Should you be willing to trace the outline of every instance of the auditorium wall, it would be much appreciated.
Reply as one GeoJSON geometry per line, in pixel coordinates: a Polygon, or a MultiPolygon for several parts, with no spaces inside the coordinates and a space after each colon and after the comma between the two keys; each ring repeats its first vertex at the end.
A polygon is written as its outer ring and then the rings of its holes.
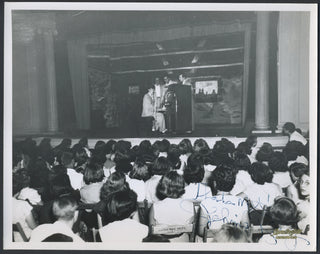
{"type": "Polygon", "coordinates": [[[280,129],[284,123],[289,121],[294,123],[304,131],[308,131],[309,127],[309,86],[311,85],[309,77],[309,30],[310,26],[309,21],[309,13],[305,12],[280,12],[278,33],[279,39],[278,62],[278,129],[280,129]]]}

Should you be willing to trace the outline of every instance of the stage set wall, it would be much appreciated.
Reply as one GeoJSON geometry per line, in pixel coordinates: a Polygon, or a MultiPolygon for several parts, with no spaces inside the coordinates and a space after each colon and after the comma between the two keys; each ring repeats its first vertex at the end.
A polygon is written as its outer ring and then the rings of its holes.
{"type": "MultiPolygon", "coordinates": [[[[193,30],[189,27],[178,27],[167,31],[163,30],[161,34],[157,31],[106,34],[83,39],[63,42],[65,54],[60,54],[55,48],[56,42],[49,44],[45,33],[41,33],[23,42],[14,40],[12,53],[13,61],[13,81],[12,85],[13,93],[12,103],[13,107],[13,135],[27,135],[33,133],[44,133],[49,131],[52,126],[52,105],[56,105],[56,111],[59,117],[56,123],[58,127],[53,131],[59,131],[63,125],[63,116],[70,124],[74,122],[74,128],[81,129],[90,129],[90,105],[87,78],[87,55],[86,48],[88,44],[103,43],[113,43],[139,40],[143,38],[151,40],[162,39],[164,34],[169,38],[178,38],[183,34],[189,33],[194,35],[213,34],[223,30],[222,26],[209,25],[193,30]],[[59,79],[59,94],[70,94],[61,101],[61,95],[57,104],[50,103],[52,83],[59,79]],[[54,58],[48,56],[48,45],[55,54],[54,58]],[[50,77],[52,73],[52,65],[55,73],[55,78],[50,77]],[[64,71],[64,78],[61,83],[61,70],[64,71]],[[69,84],[64,86],[60,84],[69,84]],[[64,113],[69,110],[68,114],[64,113]]],[[[279,129],[286,121],[291,121],[304,131],[308,131],[309,119],[309,26],[309,14],[302,12],[279,12],[278,32],[278,125],[279,129]]],[[[239,31],[239,24],[229,26],[236,31],[239,31]]],[[[41,27],[42,31],[46,32],[46,27],[41,27]]],[[[35,27],[38,25],[30,24],[35,27]]]]}

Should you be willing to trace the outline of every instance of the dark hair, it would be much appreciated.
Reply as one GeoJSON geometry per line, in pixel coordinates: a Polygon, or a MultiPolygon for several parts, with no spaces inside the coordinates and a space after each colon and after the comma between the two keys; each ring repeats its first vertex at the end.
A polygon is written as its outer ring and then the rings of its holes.
{"type": "Polygon", "coordinates": [[[181,165],[180,155],[180,151],[178,147],[179,146],[175,144],[171,144],[169,148],[169,149],[168,153],[167,158],[173,169],[179,169],[181,165]]]}
{"type": "Polygon", "coordinates": [[[73,242],[73,238],[64,234],[59,233],[55,233],[57,234],[54,234],[48,237],[41,241],[44,242],[73,242]]]}
{"type": "Polygon", "coordinates": [[[170,148],[170,144],[169,140],[165,139],[162,139],[161,141],[160,152],[168,152],[169,148],[170,148]]]}
{"type": "Polygon", "coordinates": [[[146,181],[149,179],[150,179],[151,175],[145,161],[142,157],[138,157],[135,161],[135,162],[132,169],[129,174],[129,177],[133,179],[136,179],[146,181]]]}
{"type": "Polygon", "coordinates": [[[218,165],[222,163],[231,163],[231,159],[229,155],[233,153],[235,149],[234,144],[228,140],[224,138],[220,139],[222,140],[216,142],[212,150],[213,162],[214,165],[218,165]]]}
{"type": "Polygon", "coordinates": [[[129,188],[129,186],[127,182],[124,174],[120,172],[113,172],[108,178],[101,188],[100,193],[100,199],[102,200],[106,200],[109,195],[115,192],[121,191],[129,188]]]}
{"type": "Polygon", "coordinates": [[[283,129],[285,129],[291,133],[293,133],[294,132],[296,128],[294,124],[295,123],[290,122],[286,122],[283,126],[283,129]]]}
{"type": "Polygon", "coordinates": [[[88,138],[87,137],[83,137],[79,140],[78,144],[82,147],[87,147],[88,145],[88,138]]]}
{"type": "Polygon", "coordinates": [[[260,162],[254,162],[251,166],[249,172],[253,181],[258,184],[262,185],[267,182],[270,183],[272,182],[273,175],[273,171],[266,165],[260,162]]]}
{"type": "Polygon", "coordinates": [[[57,219],[61,219],[69,221],[73,219],[78,206],[78,205],[75,199],[71,196],[64,196],[57,199],[53,202],[52,208],[53,214],[57,219]]]}
{"type": "Polygon", "coordinates": [[[104,149],[105,145],[105,142],[101,140],[98,140],[95,145],[94,148],[94,150],[98,151],[102,151],[103,150],[104,152],[105,148],[104,149]]]}
{"type": "Polygon", "coordinates": [[[13,174],[12,185],[13,194],[15,194],[21,191],[23,188],[28,187],[29,187],[30,183],[30,177],[29,173],[27,169],[21,169],[19,170],[13,174]]]}
{"type": "Polygon", "coordinates": [[[245,154],[250,155],[252,151],[251,149],[251,145],[250,147],[249,144],[245,142],[240,142],[242,143],[239,143],[236,149],[236,152],[245,154]]]}
{"type": "Polygon", "coordinates": [[[130,162],[130,160],[121,160],[123,161],[118,161],[116,164],[115,169],[117,172],[121,172],[126,174],[127,173],[131,171],[133,167],[132,166],[130,162]]]}
{"type": "Polygon", "coordinates": [[[178,146],[179,146],[179,149],[182,155],[183,154],[192,153],[193,151],[193,149],[191,141],[188,139],[185,139],[181,140],[178,146]]]}
{"type": "Polygon", "coordinates": [[[73,189],[70,182],[69,176],[66,174],[60,174],[53,176],[49,183],[48,192],[49,197],[48,198],[52,200],[58,198],[59,196],[66,195],[72,195],[73,191],[73,189]]]}
{"type": "Polygon", "coordinates": [[[188,157],[187,164],[186,168],[184,169],[184,173],[183,175],[184,179],[187,184],[194,183],[199,183],[203,180],[204,176],[204,165],[202,156],[198,153],[193,153],[188,157]]]}
{"type": "Polygon", "coordinates": [[[294,163],[290,165],[289,169],[292,174],[296,177],[299,178],[304,174],[309,174],[309,169],[305,164],[301,163],[294,163]]]}
{"type": "Polygon", "coordinates": [[[236,151],[234,154],[234,166],[236,170],[237,171],[241,170],[248,171],[251,165],[251,162],[249,158],[246,154],[239,152],[236,151]]]}
{"type": "Polygon", "coordinates": [[[203,149],[210,149],[209,146],[205,140],[201,138],[202,139],[197,139],[195,140],[193,148],[194,148],[194,151],[198,151],[197,152],[203,149]]]}
{"type": "Polygon", "coordinates": [[[163,157],[158,157],[151,166],[150,169],[152,174],[155,175],[163,175],[170,171],[171,170],[171,166],[167,158],[163,157]]]}
{"type": "Polygon", "coordinates": [[[161,141],[157,140],[152,144],[152,149],[154,156],[158,157],[160,152],[160,147],[159,149],[161,141]]]}
{"type": "Polygon", "coordinates": [[[235,174],[234,167],[230,164],[222,164],[218,166],[217,166],[215,170],[212,172],[210,177],[209,178],[209,185],[211,188],[213,193],[215,193],[218,191],[223,191],[227,192],[231,191],[234,186],[235,182],[235,174]]]}
{"type": "Polygon", "coordinates": [[[104,178],[104,173],[103,168],[93,164],[88,164],[85,169],[83,179],[86,185],[87,184],[101,182],[104,178]]]}
{"type": "Polygon", "coordinates": [[[301,142],[297,141],[292,141],[288,142],[283,150],[283,152],[286,156],[288,160],[289,161],[296,160],[298,156],[303,155],[305,151],[305,148],[301,142]]]}
{"type": "Polygon", "coordinates": [[[262,146],[260,148],[256,155],[257,162],[258,161],[260,162],[265,161],[269,161],[274,152],[272,145],[270,143],[264,142],[262,146]]]}
{"type": "Polygon", "coordinates": [[[162,235],[156,235],[152,234],[150,235],[149,235],[142,240],[142,242],[170,242],[170,240],[166,237],[162,235]]]}
{"type": "Polygon", "coordinates": [[[116,141],[114,140],[110,140],[106,142],[105,147],[105,152],[106,154],[110,154],[114,152],[115,152],[115,147],[116,141]]]}
{"type": "Polygon", "coordinates": [[[131,142],[124,140],[119,140],[114,146],[114,147],[116,153],[117,151],[122,153],[126,153],[130,151],[131,147],[131,142]]]}
{"type": "Polygon", "coordinates": [[[185,182],[182,176],[180,175],[175,171],[170,171],[161,178],[157,186],[156,191],[156,195],[159,200],[162,200],[166,198],[172,198],[176,199],[181,197],[185,192],[185,182]]]}
{"type": "Polygon", "coordinates": [[[294,202],[290,199],[286,197],[282,197],[278,199],[275,199],[274,204],[271,206],[270,211],[270,215],[272,219],[273,224],[277,225],[291,225],[291,226],[295,225],[298,220],[298,211],[296,206],[294,202]]]}
{"type": "Polygon", "coordinates": [[[253,135],[249,135],[245,141],[245,144],[246,142],[251,149],[257,142],[257,136],[253,135]]]}
{"type": "Polygon", "coordinates": [[[128,218],[137,208],[137,194],[132,190],[129,189],[125,190],[114,193],[107,198],[106,203],[106,210],[108,218],[111,221],[109,222],[121,220],[128,218]]]}
{"type": "Polygon", "coordinates": [[[63,152],[62,156],[61,157],[61,161],[64,166],[67,167],[69,166],[73,159],[73,154],[70,152],[63,152]]]}
{"type": "Polygon", "coordinates": [[[273,153],[268,162],[268,165],[273,172],[284,172],[288,171],[288,165],[287,167],[288,162],[285,155],[281,152],[277,151],[273,153]]]}
{"type": "Polygon", "coordinates": [[[216,232],[214,234],[214,242],[251,242],[250,238],[249,238],[247,233],[242,229],[236,225],[229,223],[227,224],[223,224],[220,229],[216,232]],[[223,239],[218,239],[221,237],[223,239]]]}

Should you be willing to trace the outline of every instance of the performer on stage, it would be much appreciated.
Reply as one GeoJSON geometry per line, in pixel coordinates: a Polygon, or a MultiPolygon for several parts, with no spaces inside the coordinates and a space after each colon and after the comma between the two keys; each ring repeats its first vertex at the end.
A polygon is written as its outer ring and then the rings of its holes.
{"type": "Polygon", "coordinates": [[[148,91],[144,96],[143,101],[143,107],[141,116],[144,117],[152,117],[154,118],[153,131],[161,131],[159,132],[164,133],[167,131],[165,125],[165,121],[163,113],[157,111],[156,103],[155,98],[155,91],[154,87],[150,87],[149,86],[148,91]]]}

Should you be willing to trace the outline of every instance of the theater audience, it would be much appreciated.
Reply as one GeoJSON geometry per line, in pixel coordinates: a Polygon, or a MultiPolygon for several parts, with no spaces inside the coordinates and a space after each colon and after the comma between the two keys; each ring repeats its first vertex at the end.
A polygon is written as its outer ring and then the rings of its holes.
{"type": "Polygon", "coordinates": [[[106,203],[106,214],[108,214],[108,220],[111,222],[100,229],[99,230],[100,237],[103,242],[107,242],[112,243],[119,242],[123,243],[130,242],[141,242],[148,234],[148,226],[144,225],[133,219],[132,219],[137,209],[137,196],[135,192],[127,189],[127,190],[120,191],[108,196],[106,203]]]}
{"type": "Polygon", "coordinates": [[[62,234],[72,238],[73,242],[77,242],[79,243],[84,242],[79,236],[72,232],[72,228],[77,218],[78,214],[77,208],[78,206],[76,200],[70,196],[64,196],[54,201],[52,207],[53,215],[57,218],[56,222],[48,224],[44,224],[40,225],[33,230],[31,234],[30,242],[40,242],[49,237],[55,234],[62,234]]]}
{"type": "MultiPolygon", "coordinates": [[[[71,139],[65,138],[53,149],[48,138],[42,139],[39,145],[30,138],[14,143],[13,150],[13,223],[20,223],[31,242],[80,242],[84,241],[74,233],[82,222],[88,228],[97,227],[97,212],[102,219],[102,226],[99,233],[102,242],[189,242],[189,234],[169,235],[148,235],[148,225],[184,225],[194,222],[194,204],[201,202],[197,233],[197,242],[203,234],[205,227],[215,230],[208,235],[208,242],[251,242],[246,232],[250,223],[256,225],[254,212],[262,213],[263,206],[267,207],[266,222],[281,230],[287,228],[291,230],[297,227],[300,233],[307,234],[310,227],[309,215],[310,205],[309,173],[307,152],[308,144],[297,134],[293,134],[296,130],[290,134],[290,140],[282,151],[275,149],[268,143],[264,142],[261,147],[257,149],[257,137],[252,135],[236,146],[228,139],[222,138],[216,142],[211,150],[205,139],[196,139],[193,148],[190,139],[183,139],[177,144],[171,144],[167,139],[157,140],[151,144],[150,140],[142,140],[139,145],[134,146],[126,140],[99,140],[93,149],[89,149],[87,138],[83,138],[70,149],[71,139]],[[141,205],[146,198],[148,207],[142,210],[141,205]],[[78,208],[81,215],[76,223],[78,208]],[[244,198],[249,199],[248,205],[244,198]],[[283,199],[284,194],[289,198],[283,199]]],[[[273,240],[277,235],[264,236],[260,241],[273,240]]],[[[13,241],[23,241],[15,232],[13,241]]],[[[81,234],[82,239],[91,240],[81,234]]]]}
{"type": "Polygon", "coordinates": [[[307,144],[307,140],[298,132],[294,124],[295,123],[290,122],[286,122],[283,126],[283,133],[289,136],[289,141],[296,141],[300,142],[305,146],[307,144]]]}

